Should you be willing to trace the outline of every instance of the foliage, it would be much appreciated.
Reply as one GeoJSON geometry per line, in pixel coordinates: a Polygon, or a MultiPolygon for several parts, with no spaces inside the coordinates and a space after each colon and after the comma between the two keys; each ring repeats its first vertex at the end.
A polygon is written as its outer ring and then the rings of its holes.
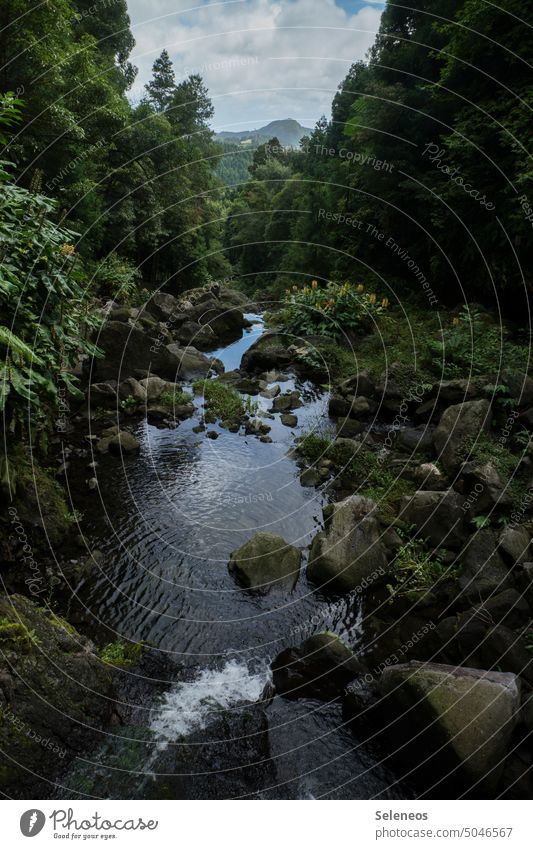
{"type": "Polygon", "coordinates": [[[455,578],[458,570],[447,566],[444,562],[445,550],[427,551],[427,541],[418,538],[410,539],[405,538],[394,559],[394,581],[387,586],[392,596],[402,596],[432,590],[441,580],[455,578]]]}
{"type": "Polygon", "coordinates": [[[226,383],[217,379],[211,380],[198,380],[193,383],[194,394],[203,395],[206,408],[212,416],[223,421],[236,422],[242,419],[247,411],[252,411],[253,403],[249,403],[233,388],[226,383]]]}
{"type": "Polygon", "coordinates": [[[331,282],[322,287],[315,279],[310,286],[306,286],[301,290],[294,286],[292,292],[286,291],[282,316],[286,331],[299,336],[306,335],[318,335],[336,337],[352,332],[368,332],[373,326],[377,318],[388,305],[388,299],[384,298],[380,301],[374,293],[365,292],[363,284],[353,285],[349,283],[339,284],[331,282]]]}
{"type": "Polygon", "coordinates": [[[92,288],[98,296],[112,299],[122,303],[129,303],[135,296],[142,282],[142,276],[139,270],[127,259],[112,251],[102,262],[98,263],[92,276],[92,288]]]}
{"type": "Polygon", "coordinates": [[[139,399],[131,395],[126,398],[120,402],[120,408],[125,412],[135,412],[139,407],[140,403],[139,399]]]}
{"type": "Polygon", "coordinates": [[[193,399],[189,393],[178,391],[165,391],[159,396],[158,403],[164,406],[171,408],[184,405],[191,404],[193,399]]]}
{"type": "MultiPolygon", "coordinates": [[[[444,378],[470,375],[484,375],[496,372],[503,364],[507,368],[522,368],[528,359],[527,347],[518,345],[506,339],[504,329],[488,322],[486,317],[468,305],[464,305],[461,309],[460,314],[453,319],[450,326],[444,328],[441,340],[429,340],[427,348],[428,352],[428,365],[435,373],[444,378]]],[[[494,391],[499,391],[497,386],[494,391]]]]}
{"type": "Polygon", "coordinates": [[[88,340],[88,331],[96,326],[98,320],[89,313],[84,274],[73,244],[76,234],[56,224],[53,217],[57,205],[45,196],[31,192],[13,184],[5,162],[0,168],[0,348],[2,359],[0,367],[0,409],[5,410],[9,429],[13,431],[23,427],[25,418],[34,435],[46,429],[56,409],[60,387],[70,394],[81,395],[71,370],[83,353],[98,355],[98,351],[88,340]]]}
{"type": "Polygon", "coordinates": [[[123,667],[129,667],[135,664],[139,659],[143,647],[143,643],[125,643],[120,641],[116,641],[105,646],[100,652],[100,656],[102,661],[112,666],[123,667]]]}
{"type": "Polygon", "coordinates": [[[0,644],[12,644],[18,649],[22,648],[26,651],[30,651],[35,646],[39,645],[40,641],[37,637],[34,629],[29,629],[23,622],[14,622],[6,618],[0,618],[0,644]]]}

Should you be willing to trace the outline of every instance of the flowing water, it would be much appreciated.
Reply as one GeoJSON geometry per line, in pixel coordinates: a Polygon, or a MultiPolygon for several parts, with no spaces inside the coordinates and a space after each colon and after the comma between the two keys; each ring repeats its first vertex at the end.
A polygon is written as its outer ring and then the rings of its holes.
{"type": "MultiPolygon", "coordinates": [[[[220,435],[215,441],[193,431],[202,410],[198,398],[196,415],[175,427],[155,427],[142,422],[134,430],[141,443],[141,454],[118,465],[116,460],[103,461],[98,469],[101,503],[84,522],[91,540],[104,555],[100,566],[78,593],[94,621],[106,629],[107,639],[144,640],[177,665],[176,680],[144,710],[142,721],[110,736],[98,753],[76,765],[62,780],[64,795],[134,798],[183,793],[209,797],[254,795],[264,798],[361,798],[401,796],[392,777],[355,738],[343,721],[339,706],[304,700],[291,702],[278,698],[263,704],[260,718],[244,716],[242,703],[259,700],[269,677],[269,663],[282,649],[326,629],[336,633],[355,649],[362,637],[360,601],[349,596],[333,600],[321,596],[305,578],[305,553],[321,522],[325,492],[300,485],[298,466],[289,452],[298,433],[327,423],[327,392],[292,375],[281,384],[282,391],[298,388],[306,405],[296,410],[298,424],[293,430],[281,424],[279,413],[264,419],[271,427],[272,443],[212,426],[220,435]],[[277,533],[304,553],[301,575],[293,592],[254,595],[238,587],[226,568],[231,553],[259,530],[277,533]],[[161,774],[176,776],[183,768],[182,741],[192,741],[205,754],[186,763],[189,773],[225,775],[195,789],[161,786],[161,774]],[[263,722],[265,717],[269,728],[243,732],[238,722],[263,722]],[[268,734],[267,754],[258,758],[259,742],[268,734]],[[220,716],[225,718],[226,749],[220,742],[220,716]],[[222,747],[213,761],[211,730],[222,747]],[[233,739],[249,741],[245,752],[233,739]],[[242,762],[253,764],[248,775],[242,762]],[[227,729],[228,711],[233,725],[227,729]]],[[[239,366],[242,355],[263,330],[259,316],[248,316],[254,323],[238,341],[212,353],[223,361],[226,372],[239,366]]],[[[268,411],[273,401],[258,397],[259,415],[268,411]]]]}

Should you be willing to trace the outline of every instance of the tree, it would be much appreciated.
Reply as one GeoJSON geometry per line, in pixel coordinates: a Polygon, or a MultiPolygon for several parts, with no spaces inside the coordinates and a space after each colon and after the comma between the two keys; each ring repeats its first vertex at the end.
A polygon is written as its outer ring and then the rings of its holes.
{"type": "Polygon", "coordinates": [[[151,81],[145,86],[148,96],[148,100],[157,112],[164,112],[171,104],[175,93],[176,85],[173,64],[166,49],[164,49],[159,57],[155,60],[152,70],[153,75],[151,81]]]}

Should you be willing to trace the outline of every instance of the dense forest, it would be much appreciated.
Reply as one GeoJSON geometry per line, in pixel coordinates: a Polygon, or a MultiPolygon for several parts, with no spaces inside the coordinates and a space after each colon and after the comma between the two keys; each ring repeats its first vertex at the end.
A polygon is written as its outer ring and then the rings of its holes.
{"type": "Polygon", "coordinates": [[[483,0],[439,2],[425,0],[404,6],[390,3],[383,14],[380,31],[366,61],[353,64],[333,100],[331,120],[320,121],[297,155],[273,145],[256,156],[252,180],[240,190],[232,205],[227,231],[233,259],[250,284],[279,294],[287,284],[304,284],[310,276],[387,283],[388,293],[424,297],[429,287],[442,302],[452,304],[466,297],[524,314],[529,302],[531,255],[531,164],[526,152],[532,96],[527,73],[533,57],[520,20],[522,5],[512,0],[489,10],[483,0]]]}

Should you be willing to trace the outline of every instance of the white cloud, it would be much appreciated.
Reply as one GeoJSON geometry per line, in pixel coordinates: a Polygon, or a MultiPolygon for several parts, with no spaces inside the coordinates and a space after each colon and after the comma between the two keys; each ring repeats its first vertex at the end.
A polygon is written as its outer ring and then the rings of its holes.
{"type": "Polygon", "coordinates": [[[273,119],[292,117],[311,127],[323,112],[328,115],[333,94],[352,62],[363,57],[374,40],[382,10],[371,0],[352,13],[336,5],[335,0],[235,0],[207,2],[199,0],[137,0],[130,0],[129,7],[136,44],[132,60],[139,68],[139,75],[133,89],[133,97],[139,99],[155,58],[166,48],[174,62],[177,78],[184,77],[193,72],[201,73],[208,88],[215,107],[214,127],[218,130],[258,127],[273,119]]]}

